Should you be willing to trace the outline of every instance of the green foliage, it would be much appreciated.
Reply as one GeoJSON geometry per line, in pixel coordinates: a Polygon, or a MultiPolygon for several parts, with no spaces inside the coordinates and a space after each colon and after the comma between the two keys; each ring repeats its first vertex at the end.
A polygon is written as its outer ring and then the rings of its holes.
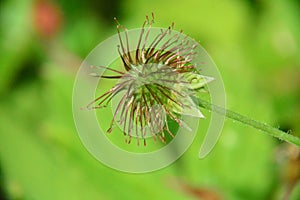
{"type": "MultiPolygon", "coordinates": [[[[77,67],[81,61],[98,42],[115,32],[115,24],[111,19],[111,26],[106,26],[103,19],[97,15],[97,11],[78,4],[56,2],[57,6],[62,8],[62,15],[64,22],[59,33],[49,39],[40,38],[35,31],[32,19],[33,1],[0,1],[0,67],[0,162],[3,180],[4,190],[11,199],[142,199],[193,199],[192,195],[181,186],[186,182],[189,186],[216,191],[224,199],[236,200],[255,199],[277,199],[284,194],[286,181],[283,174],[285,162],[277,162],[282,146],[280,142],[253,129],[231,121],[226,121],[221,137],[214,150],[204,160],[199,160],[197,156],[209,121],[209,112],[203,110],[204,115],[208,117],[200,122],[200,128],[197,138],[187,152],[171,166],[156,172],[139,175],[121,173],[104,166],[91,156],[80,142],[72,117],[72,89],[77,67]],[[26,65],[27,58],[35,60],[36,68],[26,65]],[[19,79],[33,68],[36,75],[19,79]],[[179,180],[179,186],[174,185],[173,179],[179,180]]],[[[145,14],[155,13],[156,26],[166,27],[174,21],[176,30],[182,29],[201,43],[218,65],[226,87],[228,107],[250,117],[292,130],[299,135],[300,131],[299,117],[300,63],[300,27],[299,15],[300,5],[294,1],[257,1],[260,11],[255,10],[245,1],[196,1],[192,0],[178,1],[151,1],[127,0],[116,5],[125,11],[119,21],[131,28],[141,27],[145,14]]],[[[290,198],[296,200],[300,195],[299,181],[290,198]]],[[[112,133],[113,140],[124,146],[123,136],[112,133]]],[[[132,143],[127,149],[146,148],[132,143]]]]}

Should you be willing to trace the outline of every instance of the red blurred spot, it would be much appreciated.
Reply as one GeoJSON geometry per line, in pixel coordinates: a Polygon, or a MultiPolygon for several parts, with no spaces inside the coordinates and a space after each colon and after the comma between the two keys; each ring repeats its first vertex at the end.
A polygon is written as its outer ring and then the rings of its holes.
{"type": "Polygon", "coordinates": [[[174,190],[183,192],[184,193],[195,198],[195,199],[208,200],[221,200],[223,199],[220,195],[219,193],[212,189],[205,188],[197,186],[193,186],[190,184],[184,181],[179,178],[175,177],[174,177],[167,180],[168,185],[172,187],[174,190]]]}
{"type": "Polygon", "coordinates": [[[61,14],[60,10],[56,4],[47,0],[38,0],[35,2],[34,9],[34,25],[37,32],[42,38],[48,39],[54,36],[58,31],[60,27],[62,20],[61,14]]]}

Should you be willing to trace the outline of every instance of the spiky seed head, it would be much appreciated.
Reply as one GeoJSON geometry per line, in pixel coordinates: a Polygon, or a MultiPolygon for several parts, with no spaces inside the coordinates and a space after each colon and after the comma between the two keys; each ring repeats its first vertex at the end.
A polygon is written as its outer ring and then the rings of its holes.
{"type": "Polygon", "coordinates": [[[108,133],[112,132],[116,123],[122,130],[128,144],[134,136],[137,140],[138,146],[141,139],[146,146],[146,138],[151,137],[156,141],[158,139],[165,143],[165,134],[169,134],[173,138],[175,134],[171,132],[168,126],[168,119],[175,121],[180,126],[185,126],[185,124],[181,119],[181,115],[191,115],[197,117],[204,117],[192,99],[192,96],[196,90],[203,87],[213,79],[209,77],[202,76],[196,68],[192,61],[197,54],[194,50],[197,46],[197,43],[190,40],[187,36],[183,36],[181,32],[175,34],[171,34],[175,23],[166,29],[161,29],[161,31],[153,40],[149,40],[149,36],[154,20],[154,16],[152,13],[152,20],[147,16],[142,26],[138,41],[137,47],[134,51],[130,51],[128,35],[128,30],[115,19],[118,24],[117,28],[119,39],[119,43],[117,49],[125,71],[121,71],[103,66],[98,66],[117,74],[113,76],[100,76],[95,73],[90,75],[101,78],[118,79],[118,83],[109,90],[87,105],[87,109],[93,109],[106,107],[110,103],[112,99],[116,100],[113,118],[107,131],[108,133]],[[121,35],[121,29],[125,34],[125,39],[121,35]]]}

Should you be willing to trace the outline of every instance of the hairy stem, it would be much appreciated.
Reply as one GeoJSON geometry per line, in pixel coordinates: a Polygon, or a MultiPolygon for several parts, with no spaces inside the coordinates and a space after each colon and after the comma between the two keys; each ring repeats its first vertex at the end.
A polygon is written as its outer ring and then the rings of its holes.
{"type": "Polygon", "coordinates": [[[242,123],[250,126],[262,131],[267,134],[274,137],[297,146],[300,146],[300,138],[287,133],[271,126],[261,122],[254,120],[242,115],[235,112],[210,103],[210,102],[200,99],[198,99],[199,106],[205,109],[224,115],[229,118],[242,123]]]}

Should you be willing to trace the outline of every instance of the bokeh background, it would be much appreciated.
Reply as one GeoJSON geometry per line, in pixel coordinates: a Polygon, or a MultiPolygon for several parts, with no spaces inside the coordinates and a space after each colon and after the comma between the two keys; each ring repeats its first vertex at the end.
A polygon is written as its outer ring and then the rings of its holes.
{"type": "Polygon", "coordinates": [[[220,199],[239,200],[300,199],[300,173],[299,148],[279,141],[249,127],[227,120],[220,139],[215,148],[205,159],[199,160],[197,156],[203,138],[200,134],[186,153],[177,161],[167,168],[151,173],[138,175],[122,173],[111,169],[101,164],[90,155],[81,143],[76,131],[72,116],[72,89],[77,69],[82,61],[97,44],[116,32],[115,17],[129,28],[141,27],[147,13],[155,12],[156,26],[166,27],[174,21],[176,30],[183,29],[185,33],[198,40],[215,61],[222,75],[226,89],[228,108],[265,122],[296,135],[300,132],[300,0],[294,0],[176,0],[152,1],[128,0],[72,1],[62,0],[0,0],[0,7],[0,200],[18,200],[113,199],[198,199],[211,200],[220,199]]]}

